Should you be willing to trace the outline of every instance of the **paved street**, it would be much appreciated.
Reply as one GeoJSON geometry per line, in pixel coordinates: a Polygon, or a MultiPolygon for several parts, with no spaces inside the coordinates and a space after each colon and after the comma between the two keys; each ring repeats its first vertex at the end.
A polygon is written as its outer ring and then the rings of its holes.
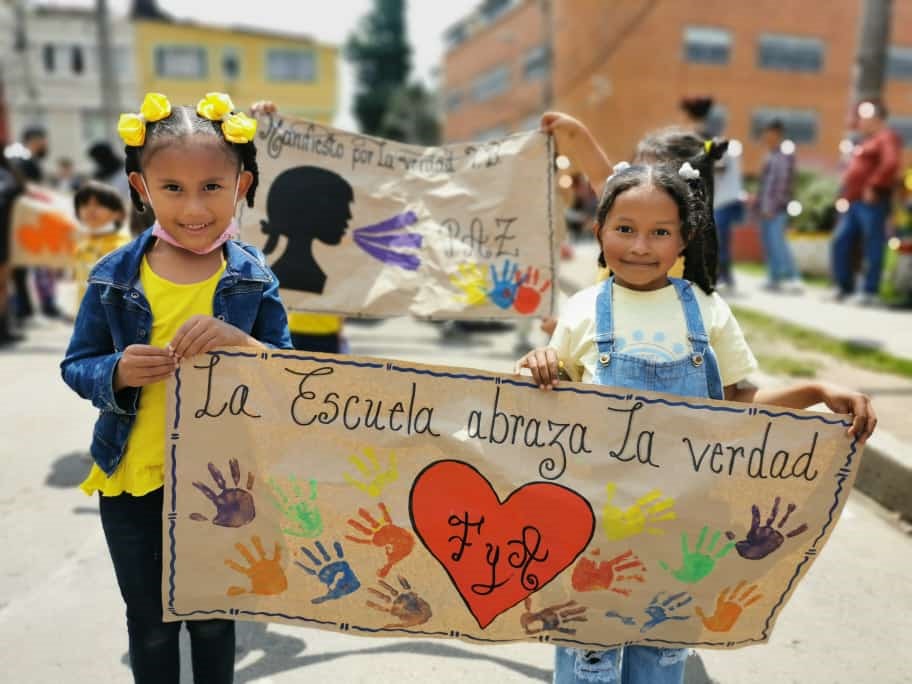
{"type": "MultiPolygon", "coordinates": [[[[89,465],[82,454],[88,444],[94,411],[62,384],[57,369],[69,332],[64,324],[44,323],[32,330],[27,345],[0,355],[1,416],[0,457],[6,467],[0,486],[4,552],[0,557],[0,626],[0,680],[14,684],[129,682],[123,611],[100,528],[96,503],[75,489],[89,465]]],[[[884,510],[855,491],[830,543],[784,613],[769,645],[728,652],[703,651],[690,661],[688,682],[753,683],[912,682],[912,661],[907,645],[912,604],[912,585],[906,576],[912,564],[912,540],[884,510]]],[[[317,681],[390,683],[417,682],[550,681],[551,648],[535,644],[480,648],[458,642],[367,639],[286,626],[239,623],[237,682],[275,683],[317,681]]],[[[504,371],[512,368],[515,333],[474,335],[470,346],[442,345],[436,326],[402,319],[371,325],[349,325],[348,332],[355,353],[504,371]]]]}

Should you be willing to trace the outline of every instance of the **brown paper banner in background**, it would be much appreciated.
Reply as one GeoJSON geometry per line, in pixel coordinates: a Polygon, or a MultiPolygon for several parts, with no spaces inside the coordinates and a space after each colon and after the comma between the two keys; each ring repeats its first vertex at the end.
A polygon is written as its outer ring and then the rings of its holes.
{"type": "Polygon", "coordinates": [[[18,266],[41,266],[51,268],[72,268],[74,261],[74,245],[77,238],[77,223],[73,213],[72,200],[70,196],[43,187],[30,185],[25,193],[19,196],[14,203],[11,214],[10,247],[11,263],[18,266]]]}
{"type": "Polygon", "coordinates": [[[538,132],[516,134],[500,140],[425,148],[354,134],[304,120],[268,116],[260,118],[257,139],[260,185],[255,209],[244,212],[241,238],[263,249],[281,284],[283,301],[289,309],[377,317],[404,315],[443,319],[484,319],[550,315],[553,307],[556,247],[553,169],[550,137],[538,132]]]}
{"type": "Polygon", "coordinates": [[[282,622],[370,635],[458,638],[481,644],[535,639],[594,649],[629,643],[732,648],[766,641],[780,612],[828,538],[850,492],[860,454],[846,434],[847,417],[567,383],[545,394],[524,377],[365,358],[235,349],[183,361],[171,389],[165,506],[163,598],[167,620],[213,617],[282,622]]]}

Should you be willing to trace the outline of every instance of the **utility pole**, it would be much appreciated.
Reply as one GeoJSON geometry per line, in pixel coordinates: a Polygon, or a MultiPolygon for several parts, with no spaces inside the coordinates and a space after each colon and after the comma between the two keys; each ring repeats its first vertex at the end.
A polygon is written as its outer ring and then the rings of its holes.
{"type": "Polygon", "coordinates": [[[858,36],[858,44],[853,76],[853,106],[863,100],[882,101],[887,51],[889,43],[892,8],[892,0],[862,0],[862,14],[858,36]]]}
{"type": "Polygon", "coordinates": [[[101,107],[105,120],[105,129],[108,133],[107,135],[110,139],[115,131],[118,114],[121,110],[119,84],[115,75],[113,54],[110,35],[110,27],[107,0],[96,0],[96,27],[98,43],[98,53],[100,73],[100,85],[101,107]]]}
{"type": "Polygon", "coordinates": [[[543,112],[552,109],[554,98],[554,29],[553,6],[552,0],[540,0],[542,14],[546,68],[546,72],[542,89],[542,98],[543,112]]]}
{"type": "Polygon", "coordinates": [[[38,93],[32,73],[31,62],[31,57],[29,53],[29,44],[27,36],[25,0],[16,0],[13,7],[15,24],[14,35],[14,51],[19,54],[19,58],[24,88],[30,107],[37,107],[38,93]]]}

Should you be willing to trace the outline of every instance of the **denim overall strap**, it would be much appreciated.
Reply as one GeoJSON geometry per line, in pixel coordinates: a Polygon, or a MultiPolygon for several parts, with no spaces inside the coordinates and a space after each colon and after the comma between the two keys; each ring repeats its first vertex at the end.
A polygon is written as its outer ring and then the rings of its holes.
{"type": "Polygon", "coordinates": [[[724,394],[721,377],[716,357],[709,344],[709,340],[692,284],[685,280],[677,278],[669,278],[675,288],[684,312],[688,338],[692,346],[691,361],[697,367],[705,364],[706,381],[709,397],[715,399],[724,399],[724,394]]]}
{"type": "Polygon", "coordinates": [[[612,300],[614,279],[613,275],[604,281],[597,296],[596,305],[596,328],[595,341],[598,349],[600,363],[604,365],[608,363],[614,350],[614,333],[612,300]]]}

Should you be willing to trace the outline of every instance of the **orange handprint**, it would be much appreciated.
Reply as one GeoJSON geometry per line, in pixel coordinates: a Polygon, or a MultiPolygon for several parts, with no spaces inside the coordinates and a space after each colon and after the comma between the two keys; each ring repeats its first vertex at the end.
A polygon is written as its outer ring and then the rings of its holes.
{"type": "MultiPolygon", "coordinates": [[[[587,558],[581,558],[574,568],[571,579],[572,586],[578,591],[583,592],[587,591],[608,590],[626,596],[630,596],[632,589],[614,586],[619,583],[628,583],[633,581],[643,583],[645,579],[641,573],[647,570],[638,557],[634,555],[631,549],[624,553],[610,560],[598,563],[587,558]],[[620,574],[626,570],[630,570],[632,574],[620,574]]],[[[600,552],[596,548],[591,555],[598,556],[600,552]]]]}
{"type": "Polygon", "coordinates": [[[370,544],[385,548],[387,563],[377,571],[377,575],[382,578],[386,576],[394,565],[409,555],[413,549],[415,544],[414,536],[407,530],[393,524],[389,512],[382,502],[378,504],[382,517],[379,523],[365,508],[359,508],[359,514],[369,527],[354,519],[349,519],[347,523],[365,537],[346,535],[346,539],[361,544],[370,544]]]}
{"type": "Polygon", "coordinates": [[[757,585],[750,585],[740,596],[736,595],[745,586],[746,582],[741,580],[730,594],[727,587],[718,594],[715,613],[710,616],[706,616],[700,607],[696,607],[696,612],[701,618],[705,627],[709,630],[719,632],[726,632],[730,630],[739,618],[744,609],[762,599],[762,594],[750,595],[757,589],[757,585]]]}
{"type": "Polygon", "coordinates": [[[527,314],[534,313],[537,309],[540,303],[542,295],[548,290],[551,285],[551,279],[544,280],[539,286],[539,279],[540,275],[539,270],[529,266],[522,277],[518,272],[515,277],[519,286],[513,303],[514,309],[520,313],[527,314]]]}
{"type": "Polygon", "coordinates": [[[281,564],[281,546],[276,542],[272,559],[267,557],[259,536],[254,535],[250,539],[260,558],[255,558],[248,548],[243,543],[236,543],[235,547],[248,563],[247,568],[230,559],[225,559],[224,563],[233,570],[250,578],[251,588],[248,590],[238,586],[230,586],[225,594],[235,596],[247,593],[261,595],[275,595],[284,592],[288,586],[287,579],[281,564]]]}

